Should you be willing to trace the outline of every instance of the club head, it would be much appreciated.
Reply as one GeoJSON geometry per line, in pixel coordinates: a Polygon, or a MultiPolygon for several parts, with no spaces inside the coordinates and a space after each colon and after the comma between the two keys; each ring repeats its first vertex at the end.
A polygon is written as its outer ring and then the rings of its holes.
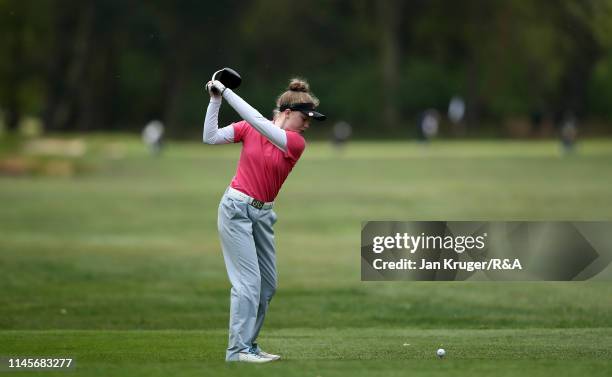
{"type": "Polygon", "coordinates": [[[217,80],[221,82],[226,88],[233,89],[237,88],[241,84],[242,80],[240,75],[234,70],[226,67],[219,70],[213,74],[212,81],[217,80]]]}

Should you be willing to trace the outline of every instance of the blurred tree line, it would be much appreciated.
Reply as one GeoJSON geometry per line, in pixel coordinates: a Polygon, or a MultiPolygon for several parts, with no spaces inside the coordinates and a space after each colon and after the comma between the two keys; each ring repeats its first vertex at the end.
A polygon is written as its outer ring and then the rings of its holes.
{"type": "MultiPolygon", "coordinates": [[[[436,108],[444,113],[452,96],[459,95],[466,99],[468,127],[473,130],[486,123],[498,124],[501,120],[538,113],[555,120],[568,113],[609,125],[612,113],[612,0],[541,1],[433,0],[341,0],[317,1],[247,0],[243,1],[159,0],[0,0],[0,106],[7,129],[14,130],[26,114],[40,117],[46,130],[64,132],[96,130],[139,130],[151,119],[161,119],[174,137],[199,134],[208,98],[202,87],[216,69],[227,65],[241,72],[244,82],[238,92],[261,112],[270,115],[276,96],[285,88],[289,78],[295,75],[307,78],[331,121],[347,120],[363,135],[375,133],[392,134],[405,131],[424,108],[436,108]]],[[[237,118],[225,106],[221,117],[229,122],[237,118]]]]}

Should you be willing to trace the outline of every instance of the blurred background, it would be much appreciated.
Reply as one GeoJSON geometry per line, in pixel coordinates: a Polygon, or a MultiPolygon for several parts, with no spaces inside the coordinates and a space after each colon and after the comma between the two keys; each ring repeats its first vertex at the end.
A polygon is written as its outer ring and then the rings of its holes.
{"type": "Polygon", "coordinates": [[[238,92],[261,112],[270,115],[276,96],[284,90],[291,76],[307,77],[331,122],[345,121],[352,125],[356,138],[418,137],[416,124],[426,109],[436,109],[445,116],[453,96],[464,100],[465,111],[461,126],[453,127],[443,115],[440,120],[440,135],[499,136],[526,137],[554,135],[564,121],[573,120],[584,135],[612,134],[612,2],[605,0],[565,1],[495,1],[471,0],[451,2],[441,0],[333,1],[292,2],[268,0],[226,1],[103,1],[49,0],[35,1],[1,0],[0,5],[0,46],[3,58],[0,64],[0,106],[4,132],[15,132],[20,124],[37,122],[45,132],[126,131],[139,132],[152,118],[162,121],[170,137],[196,138],[207,100],[202,86],[216,69],[227,65],[241,72],[245,82],[238,92]]]}
{"type": "MultiPolygon", "coordinates": [[[[308,79],[329,121],[314,124],[305,135],[309,145],[276,199],[279,284],[260,342],[292,360],[265,375],[363,375],[383,369],[397,376],[405,370],[431,372],[430,358],[441,345],[460,361],[440,364],[439,374],[520,375],[539,369],[542,376],[572,372],[609,375],[612,340],[612,268],[590,282],[446,282],[360,282],[360,233],[362,220],[475,220],[612,220],[612,0],[493,1],[479,0],[288,1],[256,0],[234,1],[0,0],[0,355],[71,354],[93,375],[168,375],[189,368],[193,375],[201,375],[203,361],[221,369],[214,375],[236,375],[222,364],[226,345],[230,290],[216,229],[218,202],[235,172],[241,145],[209,146],[201,142],[204,115],[209,99],[203,88],[215,70],[228,65],[242,74],[243,82],[237,92],[265,115],[271,115],[275,100],[294,75],[308,79]],[[332,360],[334,374],[312,369],[311,360],[332,360]]],[[[221,126],[240,119],[226,104],[222,107],[221,126]]]]}

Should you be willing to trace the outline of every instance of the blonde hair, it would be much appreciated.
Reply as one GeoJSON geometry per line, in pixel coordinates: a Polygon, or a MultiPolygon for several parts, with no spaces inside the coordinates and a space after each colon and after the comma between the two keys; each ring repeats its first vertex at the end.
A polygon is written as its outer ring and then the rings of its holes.
{"type": "Polygon", "coordinates": [[[319,100],[314,94],[310,92],[310,88],[308,83],[303,79],[295,77],[290,80],[287,90],[280,95],[277,99],[276,104],[276,110],[278,111],[279,108],[284,105],[291,105],[299,103],[313,103],[315,107],[319,105],[319,100]]]}

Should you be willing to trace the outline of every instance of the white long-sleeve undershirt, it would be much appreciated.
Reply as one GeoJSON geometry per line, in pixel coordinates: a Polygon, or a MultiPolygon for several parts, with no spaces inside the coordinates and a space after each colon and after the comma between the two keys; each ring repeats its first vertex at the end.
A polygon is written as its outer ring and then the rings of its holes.
{"type": "MultiPolygon", "coordinates": [[[[285,131],[276,126],[262,115],[239,96],[230,89],[225,89],[223,96],[236,112],[246,121],[271,142],[280,149],[285,152],[287,151],[287,136],[285,131]]],[[[218,129],[218,114],[221,103],[221,98],[211,97],[208,107],[205,119],[203,135],[203,141],[208,144],[221,144],[232,143],[234,140],[234,130],[232,125],[218,129]]]]}
{"type": "Polygon", "coordinates": [[[222,100],[220,97],[211,97],[206,113],[203,131],[203,142],[207,144],[225,144],[234,142],[234,130],[233,126],[227,126],[220,129],[218,127],[218,115],[222,100]]]}

